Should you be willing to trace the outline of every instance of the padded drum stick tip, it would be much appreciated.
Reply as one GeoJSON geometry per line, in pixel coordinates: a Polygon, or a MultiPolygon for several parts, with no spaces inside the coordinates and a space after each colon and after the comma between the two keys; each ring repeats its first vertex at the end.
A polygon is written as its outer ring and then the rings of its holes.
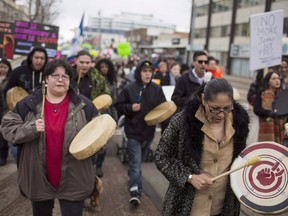
{"type": "Polygon", "coordinates": [[[260,156],[256,156],[252,158],[245,163],[246,166],[250,166],[255,164],[261,161],[261,157],[260,156]]]}

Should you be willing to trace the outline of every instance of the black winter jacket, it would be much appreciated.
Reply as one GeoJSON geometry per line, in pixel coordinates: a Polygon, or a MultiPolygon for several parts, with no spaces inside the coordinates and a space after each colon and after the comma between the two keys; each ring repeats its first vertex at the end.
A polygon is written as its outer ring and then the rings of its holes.
{"type": "Polygon", "coordinates": [[[123,114],[125,115],[125,121],[124,126],[125,132],[128,138],[132,138],[142,142],[145,141],[154,136],[155,126],[148,126],[144,120],[145,115],[154,108],[158,105],[166,101],[166,99],[161,86],[151,82],[144,88],[141,80],[141,61],[137,67],[135,71],[135,78],[136,80],[124,87],[123,91],[120,94],[116,100],[115,106],[120,115],[123,114]],[[141,109],[137,112],[133,112],[132,108],[132,104],[141,102],[141,109]],[[140,97],[140,92],[142,89],[141,100],[140,97]]]}
{"type": "Polygon", "coordinates": [[[176,84],[172,97],[172,101],[174,101],[178,108],[179,109],[181,110],[189,100],[193,97],[200,87],[201,86],[197,81],[197,80],[191,70],[190,71],[182,76],[177,80],[176,84]]]}
{"type": "Polygon", "coordinates": [[[32,66],[26,64],[18,67],[15,69],[13,71],[10,76],[9,80],[4,90],[4,96],[6,99],[6,94],[8,90],[16,86],[22,87],[25,90],[30,94],[31,93],[35,90],[36,87],[41,86],[43,78],[43,72],[34,72],[32,68],[32,66]]]}

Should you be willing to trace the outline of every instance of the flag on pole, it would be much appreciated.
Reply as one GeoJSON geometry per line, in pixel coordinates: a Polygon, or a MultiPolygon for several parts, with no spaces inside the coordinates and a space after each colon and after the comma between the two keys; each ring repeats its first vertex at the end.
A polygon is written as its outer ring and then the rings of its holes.
{"type": "Polygon", "coordinates": [[[85,12],[84,14],[84,11],[80,22],[79,29],[79,36],[84,36],[84,33],[83,35],[84,31],[84,26],[83,25],[85,12]]]}
{"type": "Polygon", "coordinates": [[[80,28],[76,29],[75,36],[72,40],[72,44],[70,50],[70,56],[67,58],[71,57],[70,58],[76,55],[79,50],[80,50],[80,46],[83,41],[84,31],[84,18],[85,14],[84,11],[80,22],[79,27],[80,28]]]}

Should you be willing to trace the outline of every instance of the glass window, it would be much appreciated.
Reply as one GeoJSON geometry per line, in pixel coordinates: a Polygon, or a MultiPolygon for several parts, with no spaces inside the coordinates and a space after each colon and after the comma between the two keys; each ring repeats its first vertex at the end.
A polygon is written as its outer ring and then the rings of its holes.
{"type": "Polygon", "coordinates": [[[226,37],[230,35],[230,31],[231,31],[230,25],[226,25],[228,26],[222,26],[221,29],[221,35],[222,37],[226,37]]]}
{"type": "Polygon", "coordinates": [[[212,13],[217,13],[221,12],[230,11],[232,10],[232,2],[234,1],[227,0],[223,0],[221,1],[213,2],[212,7],[212,13]]]}
{"type": "Polygon", "coordinates": [[[212,27],[211,30],[211,37],[221,37],[221,26],[217,26],[219,27],[212,27]]]}
{"type": "Polygon", "coordinates": [[[201,28],[203,29],[196,29],[194,30],[194,34],[195,38],[205,38],[206,36],[206,30],[207,32],[206,28],[201,28]]]}
{"type": "Polygon", "coordinates": [[[196,14],[196,17],[201,16],[202,16],[208,15],[208,6],[210,5],[205,4],[207,5],[196,6],[195,10],[196,14]]]}
{"type": "Polygon", "coordinates": [[[265,1],[261,0],[238,0],[238,4],[237,8],[254,7],[252,6],[264,5],[265,3],[265,1]]]}
{"type": "Polygon", "coordinates": [[[253,72],[249,70],[249,59],[232,58],[231,67],[231,75],[246,77],[251,77],[253,76],[253,72]]]}
{"type": "Polygon", "coordinates": [[[235,32],[235,36],[247,36],[249,30],[249,26],[248,23],[244,23],[240,24],[236,24],[235,32]]]}
{"type": "MultiPolygon", "coordinates": [[[[230,35],[230,31],[231,31],[230,25],[225,25],[227,26],[223,26],[211,27],[210,36],[211,37],[226,37],[230,35]]],[[[195,38],[205,38],[207,33],[207,28],[203,28],[199,29],[195,29],[194,31],[195,35],[195,38]]]]}

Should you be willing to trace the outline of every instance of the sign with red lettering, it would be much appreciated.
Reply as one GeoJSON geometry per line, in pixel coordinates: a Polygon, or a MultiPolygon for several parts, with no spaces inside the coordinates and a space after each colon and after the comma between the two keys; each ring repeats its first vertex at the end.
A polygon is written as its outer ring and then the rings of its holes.
{"type": "Polygon", "coordinates": [[[58,39],[59,27],[50,25],[20,21],[15,21],[14,35],[15,39],[15,48],[14,53],[17,54],[24,55],[28,55],[31,49],[36,46],[41,46],[45,48],[47,52],[49,58],[54,58],[56,55],[57,51],[58,39]]]}
{"type": "Polygon", "coordinates": [[[14,49],[14,45],[15,43],[13,34],[14,24],[15,23],[12,23],[0,21],[0,58],[2,58],[13,59],[14,49]]]}

